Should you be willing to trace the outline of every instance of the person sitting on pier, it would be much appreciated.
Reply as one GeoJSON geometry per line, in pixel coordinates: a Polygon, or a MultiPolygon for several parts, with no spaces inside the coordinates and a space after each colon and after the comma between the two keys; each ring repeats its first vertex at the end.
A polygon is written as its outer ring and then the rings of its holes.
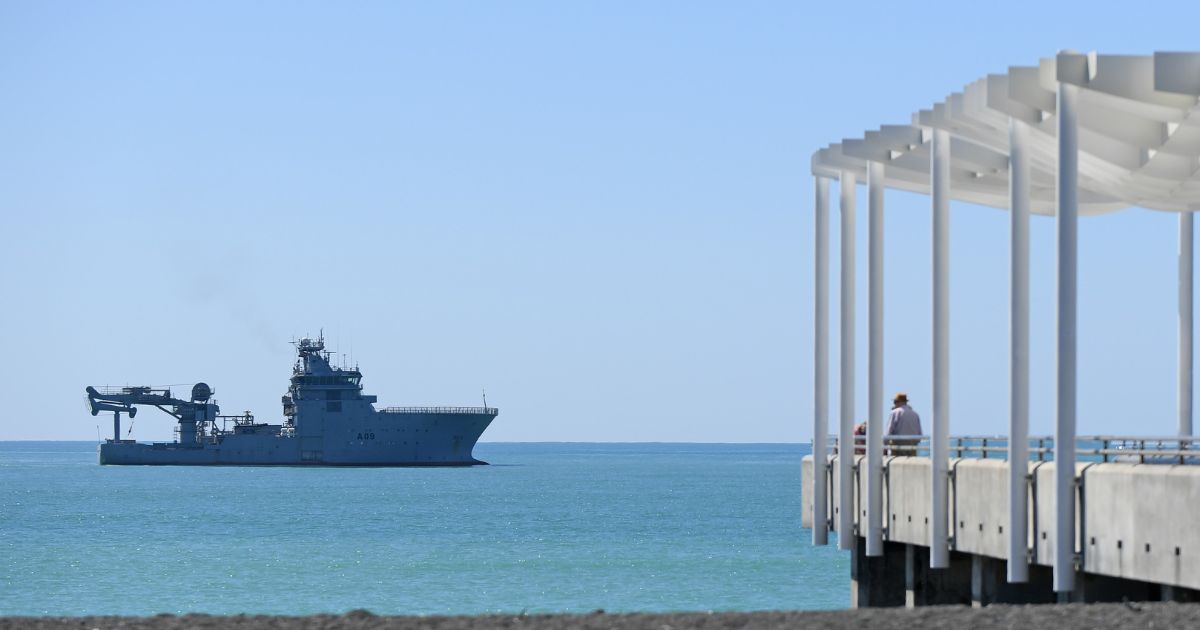
{"type": "Polygon", "coordinates": [[[907,436],[918,436],[922,434],[922,430],[919,416],[909,404],[907,393],[900,392],[895,395],[886,433],[892,446],[890,450],[891,455],[910,456],[916,456],[916,446],[919,440],[907,436]],[[890,437],[892,436],[905,436],[903,437],[890,437]]]}
{"type": "Polygon", "coordinates": [[[855,446],[854,451],[855,454],[865,454],[865,446],[867,430],[867,422],[862,422],[855,426],[853,434],[854,434],[854,442],[855,446]]]}

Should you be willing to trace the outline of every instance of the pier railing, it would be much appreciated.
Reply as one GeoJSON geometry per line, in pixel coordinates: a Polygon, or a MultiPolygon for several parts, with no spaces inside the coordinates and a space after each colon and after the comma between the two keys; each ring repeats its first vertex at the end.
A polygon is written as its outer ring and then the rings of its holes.
{"type": "Polygon", "coordinates": [[[464,414],[487,415],[498,415],[498,408],[490,407],[460,407],[434,406],[432,407],[387,407],[380,410],[381,413],[398,414],[464,414]]]}
{"type": "MultiPolygon", "coordinates": [[[[1186,436],[1126,436],[1096,435],[1092,436],[1077,436],[1075,443],[1076,460],[1083,462],[1114,462],[1168,464],[1200,464],[1200,437],[1186,436]]],[[[1007,436],[976,436],[952,436],[948,441],[949,455],[959,458],[993,458],[1003,460],[1008,459],[1009,441],[1007,436]]],[[[883,436],[885,455],[929,456],[931,436],[883,436]]],[[[1028,443],[1029,459],[1035,461],[1054,461],[1054,436],[1030,436],[1028,443]]],[[[856,435],[854,441],[854,454],[866,454],[866,436],[856,435]]],[[[838,454],[838,436],[830,436],[827,453],[838,454]]]]}

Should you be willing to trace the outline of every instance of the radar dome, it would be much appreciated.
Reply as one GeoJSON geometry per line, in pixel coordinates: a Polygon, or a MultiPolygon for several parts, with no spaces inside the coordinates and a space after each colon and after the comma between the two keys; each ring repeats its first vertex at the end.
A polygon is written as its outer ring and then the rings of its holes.
{"type": "Polygon", "coordinates": [[[206,402],[212,395],[212,389],[205,383],[201,382],[196,384],[192,389],[191,396],[192,401],[201,402],[206,402]]]}

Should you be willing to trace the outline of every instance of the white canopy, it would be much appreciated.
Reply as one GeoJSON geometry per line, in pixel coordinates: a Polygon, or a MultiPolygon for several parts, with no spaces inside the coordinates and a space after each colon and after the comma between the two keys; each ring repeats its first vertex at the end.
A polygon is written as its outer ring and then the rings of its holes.
{"type": "MultiPolygon", "coordinates": [[[[823,443],[827,432],[829,178],[868,181],[868,327],[866,464],[865,532],[867,557],[882,555],[886,516],[883,510],[883,306],[884,186],[931,195],[933,369],[929,541],[931,569],[948,568],[952,531],[948,527],[950,345],[949,324],[949,198],[1011,210],[1011,271],[1008,581],[1028,581],[1027,485],[1029,400],[1030,212],[1056,215],[1057,292],[1056,389],[1053,487],[1056,541],[1072,541],[1078,529],[1074,499],[1077,378],[1078,215],[1103,213],[1134,206],[1179,212],[1178,409],[1179,434],[1193,435],[1194,320],[1194,212],[1200,208],[1200,103],[1200,53],[1155,53],[1152,57],[1064,53],[1031,67],[1011,67],[1006,74],[985,76],[927,110],[917,111],[909,125],[886,126],[817,151],[811,162],[815,177],[814,462],[827,462],[823,443]]],[[[842,185],[840,189],[840,346],[838,491],[842,508],[838,515],[839,546],[853,547],[853,471],[855,404],[855,185],[842,185]]],[[[1076,574],[1075,545],[1058,543],[1053,550],[1055,592],[1072,593],[1076,574]]],[[[826,475],[814,474],[814,510],[825,505],[826,475]]],[[[825,543],[828,531],[814,512],[814,542],[825,543]]]]}
{"type": "Polygon", "coordinates": [[[1000,208],[1008,207],[1009,118],[1029,126],[1029,152],[1031,167],[1031,208],[1034,213],[1054,215],[1057,154],[1055,113],[1057,82],[1079,86],[1078,112],[1079,162],[1078,200],[1080,214],[1097,214],[1134,206],[1170,211],[1196,211],[1200,205],[1200,53],[1161,52],[1150,55],[1103,55],[1068,53],[1041,60],[1037,66],[1013,66],[1006,73],[983,77],[928,109],[913,113],[911,125],[888,125],[819,150],[812,157],[812,174],[835,178],[848,171],[865,181],[868,162],[884,163],[886,187],[930,194],[931,130],[942,129],[951,135],[950,195],[955,199],[1000,208]]]}

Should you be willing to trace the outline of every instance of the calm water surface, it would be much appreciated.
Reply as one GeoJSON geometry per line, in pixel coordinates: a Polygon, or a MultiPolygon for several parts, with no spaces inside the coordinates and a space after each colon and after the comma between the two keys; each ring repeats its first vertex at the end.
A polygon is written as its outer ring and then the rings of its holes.
{"type": "Polygon", "coordinates": [[[365,608],[380,614],[449,614],[497,611],[562,612],[842,608],[848,604],[849,558],[832,547],[812,548],[809,531],[800,527],[800,459],[808,447],[796,445],[607,444],[479,444],[475,454],[494,465],[462,469],[98,467],[94,442],[0,442],[0,614],[313,613],[365,608]]]}

